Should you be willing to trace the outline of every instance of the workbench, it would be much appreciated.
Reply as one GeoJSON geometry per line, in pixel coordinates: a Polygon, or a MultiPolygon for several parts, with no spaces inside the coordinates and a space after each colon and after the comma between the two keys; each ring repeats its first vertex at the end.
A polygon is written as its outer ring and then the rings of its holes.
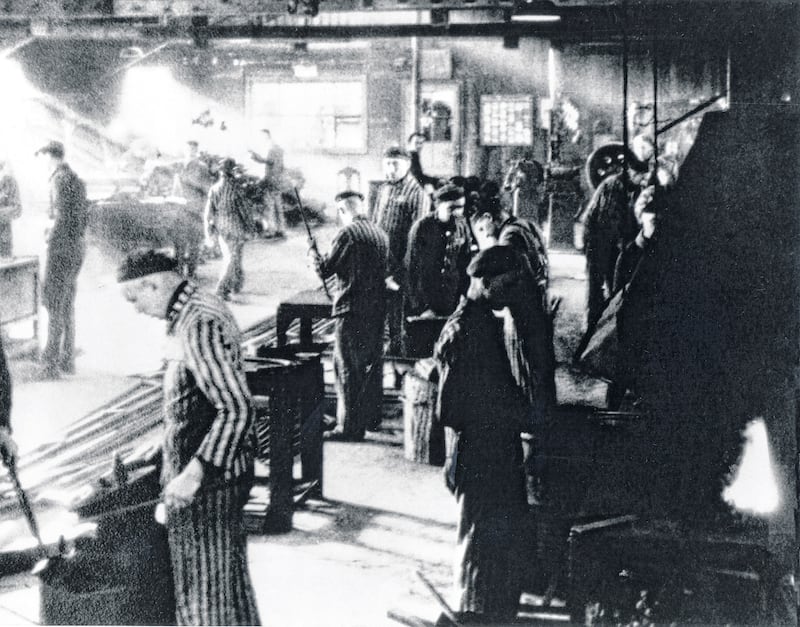
{"type": "Polygon", "coordinates": [[[300,318],[300,335],[299,342],[301,346],[308,347],[313,345],[312,330],[312,323],[314,319],[324,319],[332,317],[332,301],[321,289],[303,290],[278,305],[276,320],[276,340],[277,346],[284,346],[287,342],[286,336],[287,331],[293,320],[300,318]]]}
{"type": "Polygon", "coordinates": [[[0,293],[4,294],[0,302],[0,324],[6,324],[31,319],[33,323],[33,338],[38,339],[39,280],[39,260],[37,256],[24,257],[0,258],[0,293]]]}

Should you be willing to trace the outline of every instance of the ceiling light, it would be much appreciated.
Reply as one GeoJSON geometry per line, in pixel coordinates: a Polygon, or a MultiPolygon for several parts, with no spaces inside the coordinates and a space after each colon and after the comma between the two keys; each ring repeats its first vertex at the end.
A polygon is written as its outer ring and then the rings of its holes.
{"type": "Polygon", "coordinates": [[[511,17],[511,21],[524,22],[549,23],[560,21],[561,17],[553,2],[545,0],[518,0],[515,4],[514,12],[511,17]]]}
{"type": "Polygon", "coordinates": [[[511,18],[512,21],[519,22],[527,22],[550,23],[560,21],[560,16],[554,15],[554,16],[538,14],[514,14],[511,18]]]}

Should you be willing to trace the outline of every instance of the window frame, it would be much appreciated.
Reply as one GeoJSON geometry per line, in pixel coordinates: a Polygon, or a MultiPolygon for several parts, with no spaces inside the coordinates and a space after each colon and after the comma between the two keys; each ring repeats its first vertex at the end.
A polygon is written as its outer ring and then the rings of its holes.
{"type": "MultiPolygon", "coordinates": [[[[329,85],[331,89],[337,89],[337,84],[351,83],[360,83],[362,88],[361,99],[361,112],[359,116],[347,115],[335,115],[329,116],[334,130],[334,141],[337,127],[345,120],[356,118],[360,118],[360,141],[358,146],[347,147],[331,146],[309,146],[305,145],[297,148],[296,152],[311,152],[329,155],[366,155],[368,151],[368,83],[366,74],[353,75],[323,74],[317,77],[299,78],[283,74],[278,74],[256,70],[246,73],[245,106],[245,116],[251,128],[257,128],[262,126],[280,128],[280,121],[287,116],[278,116],[268,119],[256,113],[253,93],[255,85],[272,84],[284,85],[289,84],[324,84],[329,85]]],[[[324,116],[315,116],[318,121],[324,116]]]]}

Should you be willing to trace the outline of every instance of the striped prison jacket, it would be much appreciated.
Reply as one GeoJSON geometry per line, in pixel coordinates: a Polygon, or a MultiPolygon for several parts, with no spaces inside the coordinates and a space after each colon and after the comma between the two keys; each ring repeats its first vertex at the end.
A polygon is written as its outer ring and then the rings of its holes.
{"type": "Polygon", "coordinates": [[[168,345],[167,350],[167,367],[164,378],[165,424],[163,480],[165,484],[180,472],[193,457],[197,457],[203,465],[209,480],[232,481],[252,470],[255,441],[251,396],[246,383],[241,353],[241,334],[231,313],[216,296],[199,291],[193,282],[187,280],[177,289],[167,312],[168,345]]]}
{"type": "Polygon", "coordinates": [[[351,224],[343,228],[337,235],[332,244],[330,252],[321,259],[318,270],[323,279],[336,273],[337,279],[337,292],[333,308],[333,315],[338,316],[351,312],[368,313],[375,304],[382,303],[384,296],[388,248],[388,239],[383,230],[363,216],[356,216],[351,224]]]}
{"type": "Polygon", "coordinates": [[[416,221],[429,213],[431,209],[430,199],[415,178],[409,172],[405,177],[394,183],[386,182],[381,188],[375,212],[375,223],[388,235],[389,249],[388,274],[400,282],[404,277],[403,267],[409,235],[412,226],[416,221]]]}
{"type": "Polygon", "coordinates": [[[242,191],[235,181],[224,175],[209,190],[206,203],[204,219],[207,236],[212,234],[215,229],[222,238],[228,241],[236,241],[245,239],[251,227],[250,209],[242,191]]]}

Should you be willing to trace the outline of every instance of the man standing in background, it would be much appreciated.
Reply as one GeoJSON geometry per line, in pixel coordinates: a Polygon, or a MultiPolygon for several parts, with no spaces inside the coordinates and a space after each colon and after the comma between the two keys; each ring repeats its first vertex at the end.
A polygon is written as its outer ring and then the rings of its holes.
{"type": "Polygon", "coordinates": [[[377,427],[381,418],[382,390],[382,365],[385,295],[385,278],[388,243],[385,233],[364,215],[362,207],[363,195],[354,191],[345,191],[336,195],[337,208],[343,227],[337,235],[327,256],[316,255],[314,260],[318,274],[323,279],[335,274],[337,278],[337,291],[333,307],[336,324],[335,331],[334,366],[337,397],[337,427],[333,434],[334,438],[357,441],[364,438],[365,430],[377,427]]]}
{"type": "Polygon", "coordinates": [[[217,295],[223,300],[229,300],[231,293],[238,293],[242,290],[244,279],[242,260],[243,247],[249,233],[254,230],[253,221],[248,204],[240,187],[234,180],[235,160],[226,157],[220,163],[219,181],[209,189],[204,215],[205,234],[207,246],[213,245],[214,236],[218,238],[223,260],[222,271],[216,290],[217,295]]]}
{"type": "Polygon", "coordinates": [[[263,184],[265,189],[264,198],[267,212],[267,216],[273,236],[279,238],[285,238],[285,225],[284,210],[282,198],[282,191],[284,168],[284,152],[282,148],[273,142],[271,132],[265,128],[261,130],[263,138],[263,154],[252,150],[249,151],[252,159],[257,162],[265,165],[263,184]]]}
{"type": "Polygon", "coordinates": [[[85,248],[84,235],[88,220],[88,211],[85,186],[83,182],[64,160],[65,152],[63,144],[57,141],[52,141],[36,152],[45,156],[50,173],[50,217],[52,222],[47,241],[47,257],[44,276],[43,299],[49,316],[47,342],[41,358],[40,379],[58,378],[60,372],[71,374],[75,372],[74,351],[75,335],[74,304],[77,287],[77,279],[83,260],[85,248]]]}
{"type": "Polygon", "coordinates": [[[10,171],[8,162],[0,158],[0,257],[13,257],[13,244],[12,221],[20,217],[22,209],[20,200],[18,184],[10,171]]]}
{"type": "Polygon", "coordinates": [[[415,221],[428,214],[430,210],[430,199],[410,171],[410,158],[407,152],[398,146],[392,146],[384,152],[383,169],[386,180],[379,190],[374,215],[375,222],[388,236],[389,247],[387,287],[395,293],[389,299],[387,313],[390,341],[388,350],[390,354],[399,355],[402,351],[402,295],[397,293],[405,283],[405,270],[404,263],[410,230],[415,221]]]}
{"type": "Polygon", "coordinates": [[[435,211],[418,220],[411,229],[406,256],[407,284],[406,315],[419,315],[429,311],[438,316],[448,316],[455,310],[461,295],[465,293],[469,281],[466,270],[471,258],[469,230],[463,215],[465,201],[464,189],[448,183],[434,193],[435,211]]]}

